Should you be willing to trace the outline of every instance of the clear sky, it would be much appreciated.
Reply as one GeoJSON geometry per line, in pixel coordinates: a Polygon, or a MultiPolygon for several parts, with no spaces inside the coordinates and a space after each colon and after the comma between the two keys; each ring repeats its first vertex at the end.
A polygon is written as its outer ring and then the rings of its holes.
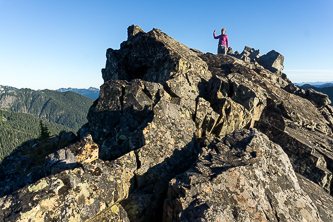
{"type": "Polygon", "coordinates": [[[190,0],[149,1],[81,0],[0,0],[0,85],[5,85],[21,88],[44,89],[55,89],[65,87],[85,88],[92,87],[99,87],[103,82],[101,70],[105,65],[105,53],[107,48],[119,49],[121,42],[127,39],[127,27],[133,24],[141,26],[143,30],[147,32],[154,28],[160,29],[175,39],[191,48],[195,48],[203,52],[216,53],[217,41],[211,36],[215,28],[218,34],[224,26],[229,37],[230,45],[234,51],[242,52],[246,45],[260,50],[261,54],[265,54],[273,49],[285,56],[284,71],[294,83],[322,81],[333,81],[333,0],[236,0],[202,1],[190,0]]]}

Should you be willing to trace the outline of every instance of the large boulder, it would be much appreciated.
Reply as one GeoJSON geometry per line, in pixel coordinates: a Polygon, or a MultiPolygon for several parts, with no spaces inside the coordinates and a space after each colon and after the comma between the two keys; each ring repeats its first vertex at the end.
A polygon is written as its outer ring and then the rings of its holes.
{"type": "Polygon", "coordinates": [[[206,155],[202,155],[198,161],[187,171],[171,180],[168,191],[168,197],[165,202],[164,209],[164,221],[322,221],[318,213],[318,209],[309,196],[301,189],[288,157],[280,146],[271,142],[265,135],[255,130],[240,130],[225,137],[222,141],[218,142],[208,150],[206,155]]]}
{"type": "MultiPolygon", "coordinates": [[[[257,127],[276,141],[280,140],[276,133],[271,137],[271,125],[275,122],[280,123],[282,132],[291,121],[308,130],[315,129],[325,134],[329,134],[331,130],[320,110],[308,100],[287,92],[283,88],[291,82],[281,74],[283,67],[283,56],[273,51],[259,58],[259,51],[246,47],[243,54],[256,60],[248,63],[228,55],[220,55],[204,54],[196,50],[191,50],[178,43],[160,31],[155,29],[148,33],[144,33],[140,28],[133,26],[129,28],[129,39],[122,44],[120,50],[109,50],[107,54],[108,59],[103,75],[105,83],[101,91],[105,89],[116,90],[116,93],[101,93],[100,99],[93,106],[89,114],[89,126],[93,134],[99,131],[101,136],[93,136],[96,140],[100,139],[102,158],[116,158],[124,153],[134,150],[139,153],[152,148],[148,147],[159,139],[158,126],[155,122],[161,116],[154,109],[160,109],[158,104],[164,104],[162,108],[173,107],[181,108],[186,116],[193,120],[190,132],[195,133],[194,141],[214,137],[222,137],[239,129],[257,127]],[[277,105],[279,122],[273,118],[266,118],[268,110],[267,100],[277,105]],[[160,84],[153,93],[143,87],[136,87],[138,82],[135,78],[143,79],[144,84],[160,84]],[[136,98],[134,103],[129,101],[130,109],[124,110],[121,103],[129,98],[136,98]],[[145,135],[146,127],[157,126],[151,132],[154,136],[148,139],[145,135]],[[112,115],[109,122],[97,115],[112,115]],[[140,96],[144,93],[138,93],[140,88],[147,95],[151,94],[156,96],[140,96]],[[94,114],[99,123],[95,125],[94,114]],[[144,46],[146,55],[141,55],[144,46]],[[137,110],[133,116],[131,109],[137,110]],[[263,125],[269,120],[269,126],[263,125]],[[135,119],[138,121],[130,121],[126,119],[135,119]],[[161,60],[163,53],[165,60],[161,60]],[[146,109],[140,108],[146,106],[146,109]],[[115,107],[110,109],[106,107],[115,107]],[[294,111],[297,106],[297,112],[294,111]]],[[[160,206],[161,198],[166,190],[165,185],[166,180],[154,179],[154,174],[150,174],[149,179],[154,181],[155,187],[159,187],[160,192],[147,192],[148,185],[141,185],[122,203],[131,220],[152,220],[158,218],[162,213],[158,210],[154,212],[155,206],[160,206]]],[[[311,155],[310,160],[306,160],[312,170],[304,172],[304,167],[296,170],[319,184],[329,192],[331,179],[330,171],[324,166],[318,167],[316,163],[324,158],[317,155],[311,155]],[[316,176],[310,176],[312,172],[316,176]]],[[[291,158],[293,167],[301,166],[300,161],[290,150],[287,143],[283,147],[291,158]]],[[[158,164],[158,171],[167,172],[174,167],[168,164],[158,164]]],[[[165,135],[172,135],[172,125],[162,125],[166,130],[165,135]]],[[[184,163],[187,166],[197,158],[190,155],[184,163]]],[[[158,159],[164,160],[165,152],[160,150],[158,159]]],[[[145,162],[155,169],[155,160],[151,166],[151,156],[145,162]]],[[[289,138],[287,133],[280,133],[285,138],[289,138]]],[[[142,165],[136,175],[142,170],[142,165]]],[[[150,172],[147,167],[144,172],[150,172]]],[[[189,150],[197,150],[196,147],[189,150]]],[[[166,156],[171,155],[166,152],[166,156]]]]}
{"type": "Polygon", "coordinates": [[[282,74],[282,73],[284,66],[283,67],[284,60],[284,56],[274,50],[273,50],[262,56],[257,59],[257,62],[265,68],[273,72],[276,72],[282,74]]]}
{"type": "Polygon", "coordinates": [[[128,80],[139,78],[144,80],[163,84],[175,74],[185,74],[191,71],[195,71],[202,77],[206,79],[210,77],[206,72],[207,66],[196,54],[186,46],[178,42],[156,28],[146,34],[140,27],[133,25],[128,28],[128,40],[122,43],[119,50],[108,49],[106,66],[102,71],[104,81],[121,79],[122,80],[128,80]]]}
{"type": "Polygon", "coordinates": [[[329,98],[327,94],[322,93],[310,88],[306,90],[306,98],[307,98],[311,101],[312,101],[319,107],[323,107],[327,105],[331,104],[331,100],[329,98]]]}

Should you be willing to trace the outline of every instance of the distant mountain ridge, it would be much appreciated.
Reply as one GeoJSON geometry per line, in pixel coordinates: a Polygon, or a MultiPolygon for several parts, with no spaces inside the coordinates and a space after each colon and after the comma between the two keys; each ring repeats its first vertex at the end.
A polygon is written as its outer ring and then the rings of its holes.
{"type": "Polygon", "coordinates": [[[328,83],[321,85],[320,88],[331,87],[333,87],[333,83],[328,83]]]}
{"type": "Polygon", "coordinates": [[[295,83],[295,85],[300,86],[306,85],[310,85],[316,87],[321,88],[333,86],[333,82],[304,82],[300,83],[295,83]]]}
{"type": "Polygon", "coordinates": [[[61,92],[49,90],[36,91],[29,89],[23,89],[0,94],[0,109],[15,112],[31,114],[41,119],[63,125],[68,127],[75,132],[83,125],[87,122],[86,116],[88,111],[94,100],[73,92],[61,92]]]}
{"type": "MultiPolygon", "coordinates": [[[[68,87],[70,88],[60,88],[53,91],[64,92],[65,92],[69,91],[77,93],[86,97],[94,99],[94,100],[98,98],[99,94],[99,89],[94,87],[89,87],[88,89],[80,88],[74,88],[68,87]]],[[[8,86],[0,85],[0,94],[10,92],[15,92],[20,91],[25,88],[17,88],[10,86],[8,86]]],[[[38,91],[44,91],[42,90],[35,90],[38,91]]]]}
{"type": "Polygon", "coordinates": [[[14,88],[16,87],[6,86],[0,85],[0,94],[8,92],[14,92],[19,91],[22,89],[14,88]]]}
{"type": "Polygon", "coordinates": [[[96,99],[98,98],[99,94],[99,89],[97,88],[91,87],[87,89],[72,88],[70,87],[68,88],[60,88],[55,91],[62,92],[70,91],[73,92],[80,94],[89,98],[96,99]]]}

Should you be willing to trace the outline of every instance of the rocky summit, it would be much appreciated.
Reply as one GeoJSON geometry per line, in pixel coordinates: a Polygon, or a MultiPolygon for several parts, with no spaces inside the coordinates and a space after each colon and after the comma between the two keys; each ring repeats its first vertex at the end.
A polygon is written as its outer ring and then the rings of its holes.
{"type": "Polygon", "coordinates": [[[261,56],[259,50],[246,46],[241,54],[230,49],[227,55],[216,55],[189,48],[156,28],[146,33],[140,27],[133,25],[128,28],[128,39],[122,43],[119,50],[108,49],[106,55],[106,66],[101,70],[104,82],[100,89],[99,97],[90,108],[88,115],[88,123],[79,130],[77,140],[50,154],[37,166],[39,174],[33,179],[24,179],[25,165],[16,164],[21,157],[16,156],[23,152],[15,152],[3,160],[0,170],[1,187],[0,208],[0,218],[4,221],[193,221],[333,221],[332,173],[333,169],[333,108],[327,95],[310,89],[305,91],[292,83],[283,72],[284,56],[273,50],[261,56]],[[24,181],[22,186],[7,186],[14,181],[24,181]]]}

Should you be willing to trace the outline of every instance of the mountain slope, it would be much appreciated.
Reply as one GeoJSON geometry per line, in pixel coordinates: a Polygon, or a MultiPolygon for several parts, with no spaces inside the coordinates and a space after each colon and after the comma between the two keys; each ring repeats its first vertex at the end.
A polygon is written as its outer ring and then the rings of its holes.
{"type": "Polygon", "coordinates": [[[36,91],[29,89],[23,89],[19,91],[0,94],[0,108],[8,111],[31,114],[36,117],[68,127],[72,130],[76,131],[87,122],[86,116],[88,111],[94,100],[73,92],[60,92],[48,90],[36,91]]]}
{"type": "MultiPolygon", "coordinates": [[[[25,141],[37,138],[40,134],[40,119],[32,115],[23,113],[17,113],[8,111],[0,110],[0,160],[11,153],[13,149],[14,149],[25,141]]],[[[70,131],[71,129],[65,126],[58,124],[50,122],[44,122],[43,124],[47,127],[51,135],[57,134],[61,131],[70,131]]]]}

